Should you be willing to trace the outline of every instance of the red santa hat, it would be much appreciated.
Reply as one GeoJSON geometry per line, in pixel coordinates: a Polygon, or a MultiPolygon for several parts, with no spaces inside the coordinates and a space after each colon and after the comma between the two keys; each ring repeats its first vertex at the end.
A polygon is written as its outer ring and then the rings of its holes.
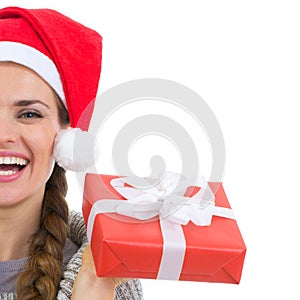
{"type": "Polygon", "coordinates": [[[93,110],[99,82],[101,67],[102,37],[95,31],[53,10],[47,9],[27,9],[16,7],[0,8],[0,61],[12,61],[23,65],[33,70],[43,78],[55,91],[67,109],[70,121],[71,129],[63,130],[58,133],[54,149],[54,158],[64,169],[79,171],[87,168],[95,160],[91,160],[91,152],[87,154],[83,150],[80,158],[77,150],[75,159],[72,146],[75,138],[83,139],[83,148],[87,150],[87,145],[93,146],[93,142],[87,133],[93,110]]]}

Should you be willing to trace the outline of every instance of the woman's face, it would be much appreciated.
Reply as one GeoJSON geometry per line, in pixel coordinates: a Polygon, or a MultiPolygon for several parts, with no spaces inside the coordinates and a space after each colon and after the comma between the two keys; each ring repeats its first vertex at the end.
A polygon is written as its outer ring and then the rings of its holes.
{"type": "Polygon", "coordinates": [[[23,202],[30,203],[41,203],[44,192],[45,184],[52,171],[53,163],[52,155],[55,135],[61,128],[58,117],[58,112],[57,99],[53,91],[46,82],[33,71],[23,66],[12,63],[0,63],[0,207],[11,207],[23,202]]]}

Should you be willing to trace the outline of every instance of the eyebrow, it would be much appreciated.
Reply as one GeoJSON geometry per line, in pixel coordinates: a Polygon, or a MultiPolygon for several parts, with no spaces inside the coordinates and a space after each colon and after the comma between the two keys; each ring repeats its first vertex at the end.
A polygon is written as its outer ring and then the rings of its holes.
{"type": "Polygon", "coordinates": [[[49,106],[45,103],[39,100],[19,100],[21,101],[17,101],[14,105],[18,107],[25,107],[36,104],[40,104],[44,106],[49,109],[50,109],[50,106],[49,106]]]}

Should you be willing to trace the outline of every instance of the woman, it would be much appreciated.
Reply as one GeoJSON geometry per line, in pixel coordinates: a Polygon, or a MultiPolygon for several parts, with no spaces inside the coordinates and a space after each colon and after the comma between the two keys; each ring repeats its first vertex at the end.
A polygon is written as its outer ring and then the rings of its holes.
{"type": "Polygon", "coordinates": [[[0,242],[0,299],[143,299],[139,280],[126,281],[121,279],[97,278],[89,247],[87,245],[85,226],[79,213],[69,212],[65,199],[67,187],[64,169],[84,168],[80,163],[70,162],[63,150],[66,137],[75,127],[88,128],[96,95],[101,66],[101,52],[102,40],[100,35],[78,23],[52,10],[34,10],[12,7],[0,9],[0,242]],[[70,126],[74,128],[65,130],[70,126]]]}

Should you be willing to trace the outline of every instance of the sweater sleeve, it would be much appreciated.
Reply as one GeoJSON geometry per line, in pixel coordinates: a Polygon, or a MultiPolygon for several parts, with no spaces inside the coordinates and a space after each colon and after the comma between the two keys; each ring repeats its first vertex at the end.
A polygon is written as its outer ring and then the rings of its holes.
{"type": "MultiPolygon", "coordinates": [[[[80,213],[72,211],[70,217],[70,222],[68,230],[68,237],[74,242],[79,245],[79,249],[75,255],[71,258],[64,271],[63,278],[60,284],[60,288],[57,296],[57,300],[67,300],[71,299],[73,285],[82,264],[82,254],[88,242],[86,234],[86,228],[82,217],[80,213]]],[[[143,300],[143,295],[141,283],[138,279],[134,279],[120,285],[115,289],[115,300],[143,300]]]]}
{"type": "Polygon", "coordinates": [[[117,287],[115,290],[115,300],[143,300],[143,296],[142,287],[140,282],[138,279],[134,279],[127,282],[118,286],[117,287]]]}

